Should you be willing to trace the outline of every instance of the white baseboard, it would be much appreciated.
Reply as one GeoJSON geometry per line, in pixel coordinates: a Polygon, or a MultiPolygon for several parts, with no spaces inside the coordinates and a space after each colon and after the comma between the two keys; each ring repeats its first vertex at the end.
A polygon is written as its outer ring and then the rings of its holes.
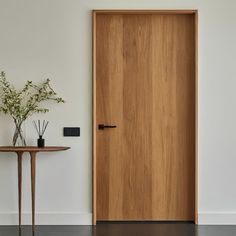
{"type": "MultiPolygon", "coordinates": [[[[92,214],[90,213],[67,213],[69,212],[63,213],[65,212],[60,213],[56,212],[57,213],[51,212],[44,212],[40,213],[36,213],[36,217],[35,222],[36,220],[36,225],[91,225],[92,223],[92,214]]],[[[0,225],[17,225],[18,223],[18,213],[16,212],[8,212],[6,213],[0,213],[0,225]]],[[[22,214],[22,225],[30,225],[31,223],[31,213],[25,212],[23,213],[22,214]]]]}
{"type": "Polygon", "coordinates": [[[202,212],[198,214],[198,224],[201,225],[236,225],[236,212],[202,212]]]}

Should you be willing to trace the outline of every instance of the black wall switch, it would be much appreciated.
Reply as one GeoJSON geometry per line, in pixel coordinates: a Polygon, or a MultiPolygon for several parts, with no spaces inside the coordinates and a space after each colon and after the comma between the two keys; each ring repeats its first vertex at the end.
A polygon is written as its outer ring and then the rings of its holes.
{"type": "Polygon", "coordinates": [[[63,129],[63,133],[64,137],[79,137],[80,135],[80,128],[78,127],[64,127],[63,129]]]}

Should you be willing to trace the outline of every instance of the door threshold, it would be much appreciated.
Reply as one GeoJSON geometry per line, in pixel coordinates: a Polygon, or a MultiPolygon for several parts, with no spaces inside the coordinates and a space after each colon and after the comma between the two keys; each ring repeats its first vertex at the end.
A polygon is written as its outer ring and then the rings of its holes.
{"type": "Polygon", "coordinates": [[[97,224],[195,224],[194,221],[172,221],[174,220],[170,221],[136,221],[130,220],[132,221],[97,221],[97,224]]]}

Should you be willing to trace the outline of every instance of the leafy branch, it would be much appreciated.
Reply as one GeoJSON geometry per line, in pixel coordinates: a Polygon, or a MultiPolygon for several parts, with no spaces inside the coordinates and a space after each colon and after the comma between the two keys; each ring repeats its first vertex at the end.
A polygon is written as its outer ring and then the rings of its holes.
{"type": "Polygon", "coordinates": [[[7,81],[5,72],[2,71],[0,74],[0,112],[10,115],[13,119],[15,123],[21,123],[29,117],[35,113],[44,113],[49,112],[49,109],[41,106],[45,101],[51,101],[59,103],[63,103],[65,102],[62,98],[57,96],[57,93],[53,89],[50,84],[50,80],[48,79],[44,82],[38,85],[33,83],[32,81],[27,81],[25,85],[22,90],[17,90],[14,86],[7,81]]]}

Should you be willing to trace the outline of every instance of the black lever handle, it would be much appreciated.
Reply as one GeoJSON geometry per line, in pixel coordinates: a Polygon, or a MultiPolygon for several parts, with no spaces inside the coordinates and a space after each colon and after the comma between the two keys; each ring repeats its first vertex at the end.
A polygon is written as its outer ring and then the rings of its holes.
{"type": "Polygon", "coordinates": [[[114,128],[118,127],[115,125],[111,125],[99,124],[98,127],[99,130],[104,130],[106,128],[114,128]]]}

